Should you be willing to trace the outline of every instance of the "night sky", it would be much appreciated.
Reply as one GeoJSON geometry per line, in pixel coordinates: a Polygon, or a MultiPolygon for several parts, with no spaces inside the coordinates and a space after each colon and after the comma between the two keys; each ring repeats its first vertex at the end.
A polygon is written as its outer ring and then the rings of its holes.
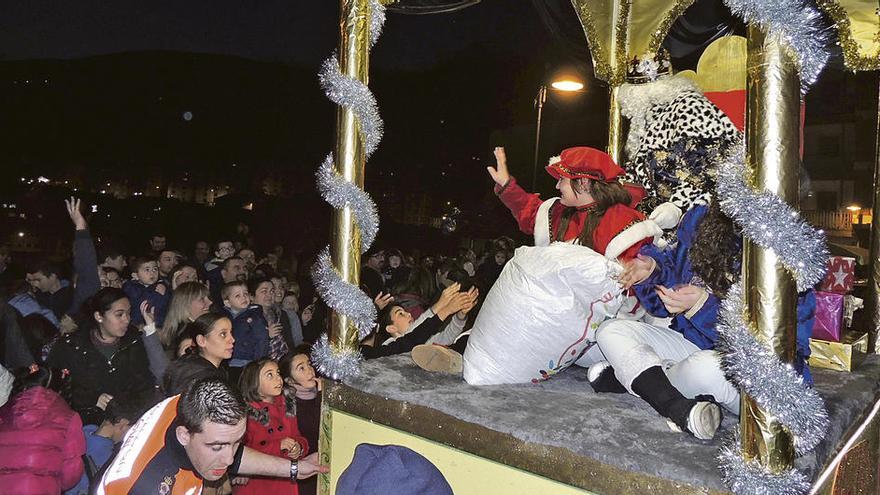
{"type": "MultiPolygon", "coordinates": [[[[74,2],[30,0],[9,5],[0,21],[0,192],[6,193],[20,175],[64,173],[79,169],[92,183],[149,173],[173,174],[188,171],[220,177],[234,185],[248,183],[251,174],[273,169],[291,178],[298,194],[314,198],[313,171],[333,145],[335,111],[319,88],[316,75],[321,61],[337,47],[339,2],[331,0],[191,1],[81,0],[74,2]]],[[[506,145],[513,173],[526,183],[531,179],[535,121],[533,101],[539,86],[561,69],[574,68],[586,82],[586,92],[573,95],[551,93],[545,106],[540,162],[567,146],[582,144],[603,148],[607,133],[607,88],[592,76],[583,38],[559,42],[543,23],[531,0],[486,0],[455,13],[419,16],[389,13],[382,38],[371,55],[371,82],[385,122],[385,137],[367,166],[367,189],[381,198],[386,191],[426,193],[436,205],[450,202],[461,207],[474,223],[484,223],[484,237],[515,231],[515,226],[491,193],[491,182],[485,171],[494,145],[506,145]]],[[[552,193],[553,182],[539,170],[538,191],[552,193]]],[[[389,218],[401,212],[382,211],[389,218]]]]}

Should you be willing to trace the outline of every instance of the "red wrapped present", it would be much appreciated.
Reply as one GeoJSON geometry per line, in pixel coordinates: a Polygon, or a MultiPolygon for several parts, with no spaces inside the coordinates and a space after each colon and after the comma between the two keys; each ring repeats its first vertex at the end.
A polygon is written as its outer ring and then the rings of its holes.
{"type": "Polygon", "coordinates": [[[817,291],[832,292],[843,294],[851,292],[853,287],[855,264],[855,258],[847,257],[833,256],[828,259],[827,266],[828,268],[825,277],[817,287],[817,291]]]}
{"type": "Polygon", "coordinates": [[[827,341],[836,342],[840,341],[843,325],[844,301],[845,295],[836,293],[816,291],[816,306],[814,322],[812,334],[812,338],[827,341]]]}

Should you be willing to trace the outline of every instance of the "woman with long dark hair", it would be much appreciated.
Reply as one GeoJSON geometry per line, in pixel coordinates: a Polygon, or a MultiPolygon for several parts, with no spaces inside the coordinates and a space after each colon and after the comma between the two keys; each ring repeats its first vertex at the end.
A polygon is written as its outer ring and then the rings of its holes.
{"type": "MultiPolygon", "coordinates": [[[[624,172],[607,153],[588,147],[576,147],[563,150],[559,157],[552,158],[546,170],[557,182],[556,188],[561,196],[544,202],[537,194],[527,193],[508,172],[505,149],[498,146],[495,150],[496,167],[488,167],[489,174],[496,183],[495,192],[516,218],[522,232],[535,235],[535,245],[547,245],[552,241],[574,242],[592,249],[600,254],[606,254],[606,249],[613,238],[631,226],[643,220],[645,216],[633,208],[644,195],[643,188],[621,182],[624,172]]],[[[632,259],[645,242],[641,238],[632,240],[631,246],[619,253],[621,259],[632,259]]]]}
{"type": "Polygon", "coordinates": [[[232,335],[232,323],[224,314],[209,312],[200,316],[186,326],[182,336],[191,340],[191,345],[182,356],[170,363],[163,379],[162,386],[164,392],[168,397],[181,393],[193,382],[200,378],[211,377],[227,378],[226,369],[220,365],[232,356],[233,345],[235,340],[232,335]]]}
{"type": "Polygon", "coordinates": [[[71,406],[82,416],[84,424],[100,424],[105,406],[115,395],[126,392],[144,392],[156,385],[150,369],[150,363],[138,329],[131,325],[130,313],[132,309],[128,298],[122,290],[108,287],[102,289],[86,301],[84,308],[87,313],[83,318],[84,322],[77,331],[66,335],[54,345],[46,362],[50,367],[69,370],[71,382],[71,406]]]}

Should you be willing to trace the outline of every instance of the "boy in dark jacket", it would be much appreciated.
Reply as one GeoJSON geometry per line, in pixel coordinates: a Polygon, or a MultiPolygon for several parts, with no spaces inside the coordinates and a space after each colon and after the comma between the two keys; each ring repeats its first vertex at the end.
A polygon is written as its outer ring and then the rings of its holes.
{"type": "MultiPolygon", "coordinates": [[[[137,257],[132,266],[132,279],[125,282],[122,288],[129,300],[132,308],[140,308],[141,303],[145,301],[154,309],[155,320],[157,327],[162,327],[171,295],[171,291],[163,282],[159,281],[158,263],[154,260],[144,257],[137,257]]],[[[142,327],[145,323],[140,311],[131,311],[131,324],[142,327]]]]}
{"type": "Polygon", "coordinates": [[[232,358],[229,363],[230,368],[239,370],[249,362],[268,356],[269,352],[269,344],[268,327],[261,306],[252,303],[246,282],[240,281],[235,281],[225,284],[221,292],[225,311],[232,322],[233,334],[235,340],[232,358]]]}

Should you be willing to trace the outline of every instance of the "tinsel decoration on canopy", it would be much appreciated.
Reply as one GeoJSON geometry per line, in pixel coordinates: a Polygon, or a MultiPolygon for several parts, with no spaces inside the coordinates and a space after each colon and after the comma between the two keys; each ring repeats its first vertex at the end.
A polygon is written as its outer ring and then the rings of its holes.
{"type": "Polygon", "coordinates": [[[824,25],[821,12],[806,0],[723,0],[731,12],[743,18],[747,23],[760,26],[768,32],[778,36],[795,52],[799,67],[802,94],[806,94],[807,90],[816,82],[830,56],[827,47],[830,41],[830,29],[824,25]]]}
{"type": "MultiPolygon", "coordinates": [[[[349,109],[357,116],[367,159],[374,152],[382,138],[383,125],[375,98],[365,83],[342,74],[335,52],[324,63],[319,74],[320,83],[327,97],[336,104],[349,109]]],[[[357,286],[345,281],[333,266],[329,246],[322,251],[312,270],[312,276],[317,290],[323,301],[336,312],[347,316],[355,323],[360,338],[366,337],[374,325],[377,313],[373,301],[357,286]]],[[[375,240],[379,226],[379,218],[376,206],[368,194],[357,186],[336,175],[334,171],[334,155],[330,153],[316,172],[318,188],[324,199],[335,208],[350,208],[357,222],[361,236],[360,253],[366,252],[375,240]]],[[[326,335],[313,348],[312,359],[320,373],[335,379],[343,379],[358,374],[362,357],[357,349],[346,349],[342,346],[333,345],[326,335]]],[[[385,21],[385,8],[379,0],[370,0],[371,13],[370,26],[370,49],[374,46],[380,35],[385,21]]]]}
{"type": "Polygon", "coordinates": [[[826,245],[824,232],[813,227],[803,220],[797,211],[776,195],[768,192],[756,192],[746,183],[747,172],[745,160],[745,148],[742,142],[732,148],[730,153],[724,156],[717,166],[718,173],[716,195],[725,214],[732,218],[743,230],[744,235],[763,248],[772,249],[786,268],[795,278],[799,293],[812,287],[824,277],[829,254],[826,245]]]}

